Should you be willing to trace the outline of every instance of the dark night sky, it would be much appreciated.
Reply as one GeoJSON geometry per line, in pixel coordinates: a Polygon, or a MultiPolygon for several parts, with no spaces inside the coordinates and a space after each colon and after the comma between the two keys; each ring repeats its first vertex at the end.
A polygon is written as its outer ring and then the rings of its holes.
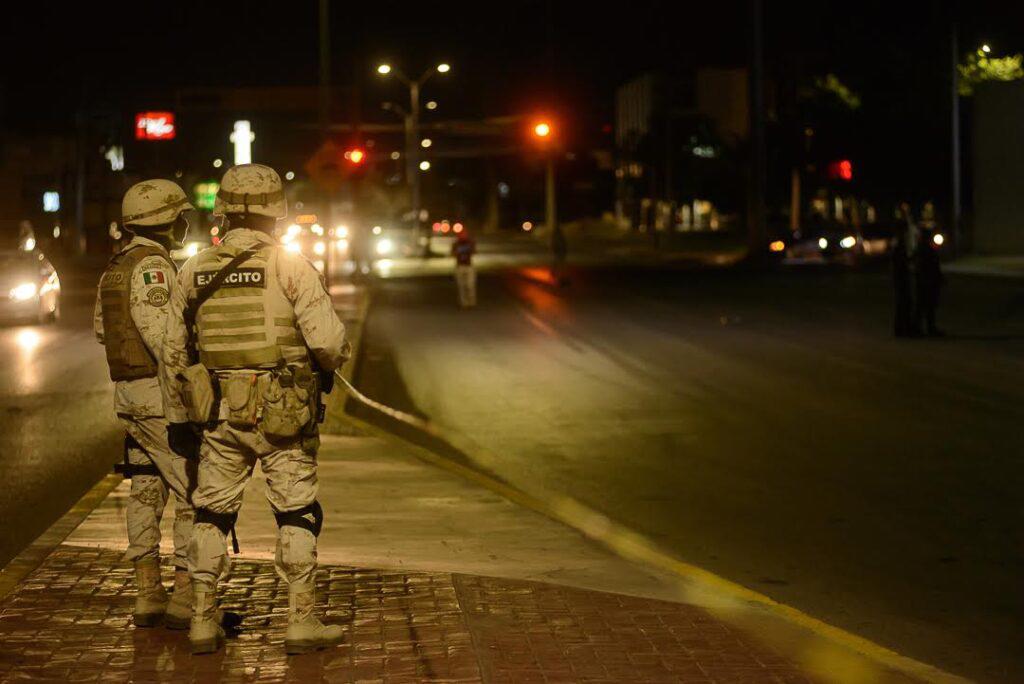
{"type": "MultiPolygon", "coordinates": [[[[442,59],[452,62],[453,74],[429,85],[428,96],[443,102],[446,115],[462,117],[555,108],[580,127],[595,127],[610,120],[615,86],[648,69],[684,71],[698,65],[743,65],[749,56],[749,3],[743,0],[697,3],[644,0],[616,3],[509,0],[505,2],[359,3],[335,1],[331,9],[334,83],[359,86],[363,111],[373,118],[380,102],[398,94],[372,74],[373,64],[383,57],[413,73],[442,59]]],[[[188,85],[239,85],[312,84],[316,82],[316,1],[230,3],[187,0],[174,2],[19,3],[6,25],[3,121],[12,130],[64,130],[81,100],[115,107],[125,97],[188,85]]],[[[867,125],[895,149],[904,148],[910,161],[929,145],[943,146],[942,132],[948,121],[949,7],[947,2],[766,2],[768,70],[777,80],[787,79],[795,62],[808,73],[835,72],[863,96],[867,125]]],[[[956,5],[964,49],[988,40],[999,52],[1024,50],[1024,3],[967,2],[956,5]]]]}
{"type": "MultiPolygon", "coordinates": [[[[436,94],[456,101],[465,114],[498,113],[549,102],[572,108],[607,108],[615,85],[648,68],[685,68],[693,64],[741,64],[746,60],[749,30],[747,1],[733,0],[699,3],[640,0],[620,4],[511,0],[505,2],[373,3],[334,2],[332,8],[333,66],[336,83],[350,84],[358,77],[370,100],[383,88],[372,76],[372,64],[383,57],[414,71],[445,58],[455,66],[449,83],[435,83],[436,94]]],[[[178,85],[245,85],[315,83],[316,77],[316,1],[231,3],[188,0],[175,2],[20,3],[7,26],[5,70],[7,119],[28,119],[57,120],[87,91],[92,100],[117,99],[121,94],[178,85]]],[[[946,48],[943,24],[948,11],[942,3],[767,2],[768,58],[773,64],[794,53],[837,73],[870,96],[873,81],[946,67],[937,63],[946,48]]],[[[1024,49],[1024,9],[1005,3],[982,2],[959,8],[965,45],[986,39],[1002,50],[1024,49]]],[[[914,89],[916,78],[902,85],[914,89]]]]}

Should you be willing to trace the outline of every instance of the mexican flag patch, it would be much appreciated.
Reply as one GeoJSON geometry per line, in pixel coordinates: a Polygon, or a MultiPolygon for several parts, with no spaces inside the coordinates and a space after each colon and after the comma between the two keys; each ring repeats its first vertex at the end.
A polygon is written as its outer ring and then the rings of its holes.
{"type": "Polygon", "coordinates": [[[148,285],[159,284],[165,284],[165,279],[164,274],[160,271],[145,271],[143,275],[144,284],[148,285]]]}

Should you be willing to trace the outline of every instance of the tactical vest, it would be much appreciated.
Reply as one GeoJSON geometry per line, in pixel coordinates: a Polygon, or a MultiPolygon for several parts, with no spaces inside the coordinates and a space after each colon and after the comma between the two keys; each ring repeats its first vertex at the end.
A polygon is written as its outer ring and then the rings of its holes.
{"type": "MultiPolygon", "coordinates": [[[[297,324],[293,306],[286,297],[277,278],[277,262],[281,247],[274,245],[257,245],[258,251],[229,275],[217,291],[201,305],[196,317],[196,343],[200,362],[210,370],[249,369],[282,367],[288,364],[308,364],[309,358],[305,341],[297,324]]],[[[192,297],[223,267],[245,248],[223,244],[200,253],[192,278],[190,293],[192,297]]]]}
{"type": "Polygon", "coordinates": [[[131,292],[132,276],[138,263],[147,257],[155,255],[162,256],[173,266],[164,250],[155,246],[143,245],[127,249],[112,258],[100,281],[100,295],[106,356],[112,380],[119,381],[155,377],[158,369],[157,362],[143,340],[131,315],[131,292]]]}

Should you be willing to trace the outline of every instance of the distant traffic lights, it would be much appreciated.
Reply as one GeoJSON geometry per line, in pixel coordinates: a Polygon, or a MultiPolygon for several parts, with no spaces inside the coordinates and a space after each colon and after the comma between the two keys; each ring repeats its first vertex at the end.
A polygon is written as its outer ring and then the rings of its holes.
{"type": "Polygon", "coordinates": [[[828,177],[834,180],[852,181],[853,177],[853,166],[851,161],[846,159],[830,162],[828,166],[828,177]]]}

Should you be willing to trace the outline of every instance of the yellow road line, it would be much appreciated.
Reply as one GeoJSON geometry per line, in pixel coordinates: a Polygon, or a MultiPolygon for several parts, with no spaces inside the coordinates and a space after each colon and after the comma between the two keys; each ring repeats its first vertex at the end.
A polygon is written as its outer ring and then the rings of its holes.
{"type": "MultiPolygon", "coordinates": [[[[565,495],[549,492],[528,492],[417,444],[401,436],[350,415],[344,416],[359,428],[384,440],[399,443],[421,459],[478,484],[517,504],[556,520],[603,544],[622,557],[660,569],[692,584],[693,602],[714,607],[733,618],[744,612],[749,627],[752,615],[759,632],[772,628],[772,620],[785,622],[835,645],[839,649],[830,651],[797,636],[795,648],[804,650],[802,662],[828,681],[856,683],[864,682],[921,681],[945,684],[963,684],[970,681],[904,655],[816,618],[767,596],[681,560],[660,549],[654,542],[565,495]],[[844,650],[866,659],[884,672],[867,670],[844,650]]],[[[455,442],[464,442],[435,424],[419,420],[404,422],[404,414],[386,407],[384,414],[436,439],[442,439],[464,453],[469,453],[455,442]]],[[[778,638],[793,648],[795,639],[791,635],[778,638]]],[[[370,406],[378,410],[381,404],[371,400],[370,406]]],[[[474,446],[469,450],[480,452],[481,448],[474,446]]]]}

